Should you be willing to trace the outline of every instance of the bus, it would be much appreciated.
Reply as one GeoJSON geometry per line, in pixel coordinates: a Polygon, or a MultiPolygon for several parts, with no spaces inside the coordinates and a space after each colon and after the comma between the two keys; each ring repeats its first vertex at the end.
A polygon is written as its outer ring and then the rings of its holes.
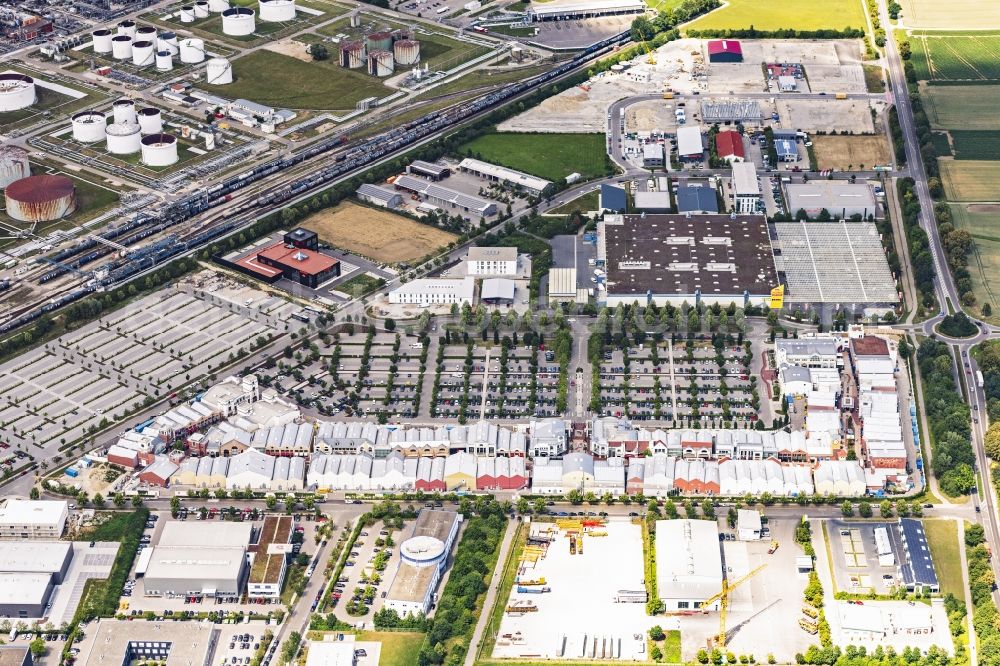
{"type": "Polygon", "coordinates": [[[449,11],[449,7],[445,6],[440,8],[435,12],[440,15],[449,11]]]}
{"type": "Polygon", "coordinates": [[[982,389],[984,386],[984,379],[983,375],[981,371],[977,370],[976,373],[976,379],[978,388],[982,389]]]}

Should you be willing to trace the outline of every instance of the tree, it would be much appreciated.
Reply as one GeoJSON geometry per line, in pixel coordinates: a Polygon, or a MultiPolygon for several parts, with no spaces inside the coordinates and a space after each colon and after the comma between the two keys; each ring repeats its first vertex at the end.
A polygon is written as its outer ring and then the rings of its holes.
{"type": "Polygon", "coordinates": [[[314,61],[324,61],[330,58],[328,49],[322,43],[315,43],[309,46],[308,52],[314,61]]]}
{"type": "Polygon", "coordinates": [[[44,639],[40,636],[37,637],[29,643],[29,649],[33,657],[37,659],[43,656],[47,651],[47,647],[44,639]]]}
{"type": "Polygon", "coordinates": [[[265,500],[265,505],[268,510],[274,510],[277,504],[277,498],[272,495],[268,495],[265,500]]]}
{"type": "Polygon", "coordinates": [[[859,513],[860,517],[864,518],[868,518],[872,517],[873,513],[872,508],[870,502],[863,501],[859,503],[859,513]]]}
{"type": "Polygon", "coordinates": [[[132,497],[131,500],[133,507],[138,508],[142,507],[143,503],[143,497],[137,494],[132,497]]]}
{"type": "Polygon", "coordinates": [[[29,498],[32,500],[38,500],[40,495],[39,489],[36,487],[32,487],[29,493],[29,498]]]}
{"type": "Polygon", "coordinates": [[[891,502],[887,499],[880,502],[880,514],[883,519],[888,519],[893,517],[893,507],[891,502]]]}
{"type": "Polygon", "coordinates": [[[649,638],[655,641],[660,641],[665,639],[665,633],[660,625],[655,625],[649,629],[649,638]]]}
{"type": "Polygon", "coordinates": [[[985,437],[985,451],[988,456],[995,460],[1000,460],[1000,420],[990,424],[985,437]]]}
{"type": "Polygon", "coordinates": [[[965,542],[968,547],[972,548],[981,544],[985,541],[984,529],[982,525],[978,524],[972,524],[965,528],[965,542]]]}
{"type": "Polygon", "coordinates": [[[176,518],[179,512],[181,504],[180,498],[177,496],[173,496],[170,501],[171,517],[176,518]]]}
{"type": "Polygon", "coordinates": [[[125,505],[126,501],[124,494],[119,492],[114,495],[113,499],[113,503],[116,508],[121,508],[125,505]]]}
{"type": "Polygon", "coordinates": [[[852,502],[849,500],[844,500],[841,506],[841,512],[844,517],[852,517],[854,514],[854,510],[852,502]]]}
{"type": "Polygon", "coordinates": [[[396,327],[396,323],[394,319],[388,318],[384,320],[384,326],[385,330],[390,332],[394,331],[396,327]]]}

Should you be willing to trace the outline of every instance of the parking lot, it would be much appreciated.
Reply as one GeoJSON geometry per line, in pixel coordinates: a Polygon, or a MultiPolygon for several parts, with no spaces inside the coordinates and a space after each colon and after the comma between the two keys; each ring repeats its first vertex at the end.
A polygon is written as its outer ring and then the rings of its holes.
{"type": "Polygon", "coordinates": [[[829,548],[832,553],[836,590],[854,594],[868,594],[874,592],[881,595],[892,594],[898,584],[897,573],[898,560],[893,559],[893,564],[886,566],[880,566],[875,539],[875,529],[881,527],[888,528],[887,532],[893,552],[901,554],[905,552],[898,531],[894,525],[889,523],[831,520],[826,523],[826,536],[829,541],[829,548]]]}
{"type": "Polygon", "coordinates": [[[242,286],[218,287],[215,295],[189,281],[170,289],[161,290],[29,352],[0,366],[0,420],[11,444],[39,444],[54,441],[74,441],[142,406],[144,398],[161,396],[182,386],[191,378],[209,375],[234,357],[235,350],[248,351],[284,329],[287,312],[295,307],[287,302],[242,286]]]}
{"type": "Polygon", "coordinates": [[[371,628],[373,615],[382,608],[385,597],[398,568],[400,560],[397,548],[401,532],[387,527],[381,522],[362,531],[351,552],[341,576],[332,588],[328,608],[359,628],[371,628]]]}
{"type": "Polygon", "coordinates": [[[605,415],[625,416],[636,421],[672,421],[687,424],[697,420],[718,424],[726,422],[751,426],[758,418],[759,401],[756,397],[756,378],[750,375],[749,343],[713,346],[710,341],[656,342],[650,340],[636,348],[606,351],[600,370],[600,392],[601,412],[605,415]]]}

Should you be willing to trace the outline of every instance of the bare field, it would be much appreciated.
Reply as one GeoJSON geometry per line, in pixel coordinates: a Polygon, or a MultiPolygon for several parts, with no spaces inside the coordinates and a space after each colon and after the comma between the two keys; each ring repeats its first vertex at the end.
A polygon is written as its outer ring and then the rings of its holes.
{"type": "Polygon", "coordinates": [[[993,161],[951,160],[942,160],[940,164],[941,176],[945,189],[947,198],[951,201],[980,202],[989,202],[1000,201],[1000,162],[993,161]]]}
{"type": "Polygon", "coordinates": [[[1000,102],[1000,86],[990,85],[948,86],[937,86],[921,85],[920,94],[925,103],[925,107],[929,120],[934,128],[976,130],[1000,130],[1000,119],[995,112],[1000,102]]]}
{"type": "Polygon", "coordinates": [[[380,262],[395,263],[412,261],[423,257],[455,240],[457,236],[384,210],[370,208],[351,202],[344,202],[333,208],[317,212],[305,219],[301,226],[314,231],[324,240],[339,248],[365,256],[380,262]]]}
{"type": "Polygon", "coordinates": [[[856,135],[852,136],[836,135],[825,136],[815,135],[811,137],[816,156],[818,169],[832,169],[847,170],[852,167],[859,168],[862,164],[869,168],[873,165],[883,165],[891,163],[892,158],[887,140],[883,135],[856,135]]]}
{"type": "Polygon", "coordinates": [[[954,0],[944,3],[934,0],[898,0],[903,8],[901,15],[903,25],[908,28],[925,29],[981,29],[1000,28],[1000,4],[978,0],[954,0]]]}

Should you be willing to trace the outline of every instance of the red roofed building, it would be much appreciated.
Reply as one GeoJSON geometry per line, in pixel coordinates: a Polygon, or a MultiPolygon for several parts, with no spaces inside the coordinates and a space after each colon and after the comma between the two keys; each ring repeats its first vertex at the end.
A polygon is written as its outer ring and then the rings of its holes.
{"type": "Polygon", "coordinates": [[[722,131],[716,134],[716,148],[719,158],[724,159],[730,162],[740,162],[745,161],[745,150],[742,135],[735,131],[722,131]]]}
{"type": "Polygon", "coordinates": [[[257,260],[260,264],[281,270],[284,277],[290,279],[308,287],[315,288],[321,283],[340,274],[340,261],[314,250],[288,246],[283,242],[268,247],[257,253],[257,260]]]}
{"type": "Polygon", "coordinates": [[[734,40],[710,40],[708,44],[709,61],[713,63],[738,63],[743,62],[743,55],[741,46],[739,42],[734,40]]]}

